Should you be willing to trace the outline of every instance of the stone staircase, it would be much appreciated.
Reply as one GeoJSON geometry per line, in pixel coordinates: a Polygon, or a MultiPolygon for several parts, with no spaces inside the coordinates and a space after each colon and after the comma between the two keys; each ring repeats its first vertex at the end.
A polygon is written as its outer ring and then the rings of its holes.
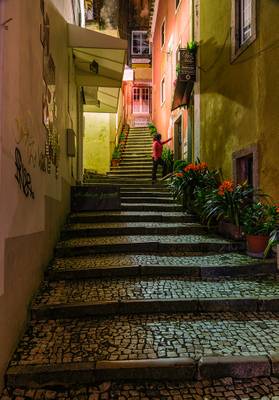
{"type": "Polygon", "coordinates": [[[10,363],[6,376],[7,387],[4,391],[2,399],[87,399],[91,400],[106,399],[246,399],[279,394],[278,366],[279,336],[279,287],[274,260],[262,260],[250,258],[243,253],[243,243],[233,242],[212,234],[191,215],[183,212],[180,205],[174,203],[164,183],[151,185],[150,139],[145,129],[132,129],[130,133],[122,163],[105,178],[90,177],[92,184],[113,182],[121,186],[121,211],[71,213],[41,286],[31,305],[31,319],[10,363]],[[144,148],[149,155],[143,159],[144,148]],[[129,172],[123,178],[122,169],[129,172]],[[134,149],[140,142],[140,151],[134,149]]]}

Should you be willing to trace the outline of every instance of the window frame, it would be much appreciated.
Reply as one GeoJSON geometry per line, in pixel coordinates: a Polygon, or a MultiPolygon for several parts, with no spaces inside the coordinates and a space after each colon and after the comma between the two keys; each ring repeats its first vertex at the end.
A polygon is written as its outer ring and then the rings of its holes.
{"type": "Polygon", "coordinates": [[[135,57],[136,56],[142,57],[146,57],[150,56],[151,53],[150,44],[149,42],[148,49],[148,54],[143,53],[142,50],[142,44],[143,38],[142,34],[147,34],[146,35],[146,38],[148,38],[148,32],[145,30],[133,30],[131,36],[131,55],[135,57]],[[134,47],[133,42],[134,44],[134,34],[139,34],[139,33],[141,34],[140,37],[140,48],[141,52],[139,53],[134,53],[133,49],[134,47]]]}
{"type": "Polygon", "coordinates": [[[256,16],[257,0],[251,0],[251,34],[249,38],[242,43],[241,42],[241,5],[244,0],[232,0],[232,10],[231,33],[231,60],[232,62],[241,54],[256,40],[257,36],[257,20],[256,16]]]}
{"type": "Polygon", "coordinates": [[[176,13],[179,8],[182,1],[180,0],[178,0],[178,2],[177,4],[177,0],[173,0],[175,1],[175,11],[176,13]]]}
{"type": "Polygon", "coordinates": [[[160,96],[161,106],[163,106],[166,100],[166,84],[165,75],[164,75],[161,80],[160,85],[160,96]]]}
{"type": "Polygon", "coordinates": [[[166,18],[164,18],[161,25],[160,29],[160,33],[161,49],[165,48],[164,47],[166,42],[166,18]]]}

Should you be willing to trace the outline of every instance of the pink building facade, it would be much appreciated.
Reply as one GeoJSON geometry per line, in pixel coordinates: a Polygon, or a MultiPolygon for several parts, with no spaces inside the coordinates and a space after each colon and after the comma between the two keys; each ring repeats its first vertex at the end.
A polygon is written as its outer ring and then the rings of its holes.
{"type": "Polygon", "coordinates": [[[177,66],[179,63],[179,48],[185,48],[192,36],[192,17],[191,9],[192,5],[190,0],[156,0],[154,3],[154,11],[150,22],[151,28],[152,58],[153,72],[152,117],[153,122],[164,139],[173,137],[170,147],[174,150],[174,159],[192,159],[192,118],[193,113],[191,103],[188,109],[185,107],[179,107],[172,111],[177,75],[177,66]]]}

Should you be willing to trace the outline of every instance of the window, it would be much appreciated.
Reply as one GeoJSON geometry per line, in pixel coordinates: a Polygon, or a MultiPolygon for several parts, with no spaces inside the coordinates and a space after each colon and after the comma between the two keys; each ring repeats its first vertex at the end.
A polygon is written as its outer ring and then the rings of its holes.
{"type": "Polygon", "coordinates": [[[132,55],[140,55],[140,56],[144,55],[148,55],[150,54],[150,50],[149,43],[146,31],[132,31],[132,46],[131,51],[132,55]]]}
{"type": "Polygon", "coordinates": [[[141,113],[146,114],[144,113],[149,113],[150,96],[150,92],[149,87],[134,87],[133,90],[133,113],[141,113]]]}
{"type": "Polygon", "coordinates": [[[165,43],[165,20],[162,24],[161,29],[161,47],[163,47],[165,43]]]}
{"type": "Polygon", "coordinates": [[[258,163],[258,149],[257,145],[252,145],[242,150],[233,153],[233,175],[235,183],[242,183],[246,181],[257,189],[259,184],[258,163]]]}
{"type": "Polygon", "coordinates": [[[256,0],[233,0],[232,21],[232,57],[235,58],[245,50],[256,38],[256,0]]]}
{"type": "Polygon", "coordinates": [[[163,78],[161,82],[161,103],[162,105],[165,101],[165,78],[163,78]]]}

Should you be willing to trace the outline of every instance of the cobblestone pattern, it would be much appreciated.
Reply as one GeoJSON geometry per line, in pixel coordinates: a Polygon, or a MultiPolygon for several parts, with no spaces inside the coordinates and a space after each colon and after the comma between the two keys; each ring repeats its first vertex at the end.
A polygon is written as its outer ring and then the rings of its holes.
{"type": "Polygon", "coordinates": [[[156,278],[140,278],[115,279],[105,279],[72,281],[44,282],[38,295],[33,304],[38,305],[46,304],[51,305],[65,303],[69,304],[74,303],[90,303],[99,301],[138,300],[161,299],[180,299],[241,298],[258,298],[263,299],[279,297],[279,282],[273,278],[269,279],[258,278],[253,280],[249,279],[234,279],[228,280],[223,278],[205,279],[176,277],[156,278]]]}
{"type": "Polygon", "coordinates": [[[253,399],[268,400],[279,400],[279,378],[255,378],[247,380],[233,380],[230,378],[226,378],[215,380],[205,380],[193,383],[148,383],[144,384],[122,383],[121,384],[106,382],[98,386],[84,387],[79,387],[71,389],[50,390],[37,390],[33,389],[25,390],[20,388],[4,390],[1,400],[85,400],[249,400],[253,399]]]}
{"type": "Polygon", "coordinates": [[[115,236],[80,238],[64,240],[59,242],[57,246],[58,248],[71,247],[93,246],[98,245],[110,245],[119,244],[142,243],[156,242],[160,243],[169,244],[175,243],[182,244],[206,243],[229,244],[233,242],[223,239],[219,237],[211,235],[154,235],[150,236],[142,235],[131,235],[129,236],[115,236]]]}
{"type": "MultiPolygon", "coordinates": [[[[102,267],[125,266],[149,265],[172,266],[191,266],[204,267],[213,266],[217,267],[228,266],[243,266],[252,265],[259,262],[259,260],[242,254],[234,253],[197,256],[189,256],[189,253],[168,253],[164,255],[152,255],[116,254],[98,254],[94,256],[63,258],[56,258],[51,265],[51,269],[59,271],[74,270],[89,269],[102,267]]],[[[266,261],[261,260],[262,263],[266,261]]]]}
{"type": "Polygon", "coordinates": [[[12,359],[11,365],[44,364],[105,360],[124,360],[190,357],[196,360],[203,355],[240,355],[244,356],[255,355],[265,355],[279,350],[279,314],[269,313],[236,313],[226,313],[212,314],[182,314],[168,315],[164,314],[135,316],[129,315],[107,318],[75,319],[36,321],[31,322],[12,359]]]}
{"type": "Polygon", "coordinates": [[[118,223],[94,223],[90,224],[86,223],[68,224],[64,227],[69,230],[92,229],[100,229],[107,228],[105,229],[118,228],[127,228],[131,227],[142,228],[188,228],[195,227],[202,228],[202,225],[198,223],[164,223],[156,222],[152,223],[148,222],[141,223],[131,222],[122,222],[118,223]]]}

